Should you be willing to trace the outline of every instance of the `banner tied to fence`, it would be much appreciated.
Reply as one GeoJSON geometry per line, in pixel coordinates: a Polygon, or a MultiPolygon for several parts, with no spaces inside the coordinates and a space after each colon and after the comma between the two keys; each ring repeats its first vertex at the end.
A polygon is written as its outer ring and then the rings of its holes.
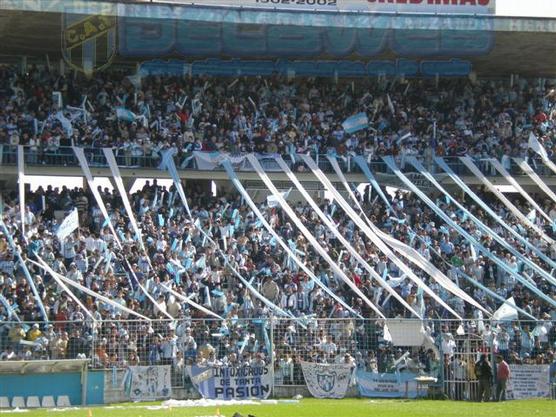
{"type": "Polygon", "coordinates": [[[161,399],[170,397],[172,393],[171,384],[171,366],[133,366],[129,368],[131,376],[130,391],[130,399],[143,401],[161,399]]]}
{"type": "Polygon", "coordinates": [[[507,395],[508,399],[519,399],[550,397],[549,365],[515,365],[510,365],[511,377],[508,382],[507,389],[507,395]]]}
{"type": "Polygon", "coordinates": [[[348,389],[352,377],[353,369],[352,365],[342,364],[325,364],[302,362],[301,364],[304,377],[308,388],[313,397],[318,398],[344,398],[348,389]]]}
{"type": "Polygon", "coordinates": [[[361,396],[365,397],[380,398],[417,398],[419,393],[417,389],[416,374],[403,372],[399,373],[374,373],[361,370],[357,370],[357,374],[358,386],[361,396]]]}
{"type": "Polygon", "coordinates": [[[208,367],[190,366],[188,370],[192,383],[204,399],[219,399],[223,400],[256,398],[259,399],[266,399],[270,395],[272,386],[272,374],[270,366],[219,367],[208,367]]]}

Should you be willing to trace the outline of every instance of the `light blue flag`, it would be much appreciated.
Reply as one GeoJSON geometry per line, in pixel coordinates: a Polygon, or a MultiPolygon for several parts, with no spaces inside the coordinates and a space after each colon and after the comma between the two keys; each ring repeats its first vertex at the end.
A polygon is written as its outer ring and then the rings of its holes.
{"type": "Polygon", "coordinates": [[[129,110],[122,107],[117,107],[116,110],[116,115],[118,120],[122,120],[128,122],[134,122],[136,118],[135,114],[129,110]]]}
{"type": "Polygon", "coordinates": [[[163,227],[165,225],[165,221],[164,217],[160,214],[158,216],[158,222],[160,227],[163,227]]]}
{"type": "Polygon", "coordinates": [[[369,121],[366,113],[362,112],[347,118],[342,124],[343,129],[349,134],[351,134],[368,127],[369,121]]]}

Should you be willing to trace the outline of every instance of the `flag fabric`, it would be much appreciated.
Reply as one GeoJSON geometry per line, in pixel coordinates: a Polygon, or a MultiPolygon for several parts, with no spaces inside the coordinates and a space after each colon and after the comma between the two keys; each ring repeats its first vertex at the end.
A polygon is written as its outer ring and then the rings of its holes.
{"type": "Polygon", "coordinates": [[[527,219],[533,223],[535,222],[536,218],[536,210],[534,209],[532,210],[531,210],[527,216],[527,219]]]}
{"type": "Polygon", "coordinates": [[[528,144],[529,148],[530,148],[535,152],[540,155],[543,160],[549,159],[547,153],[545,149],[541,144],[533,132],[531,132],[529,137],[528,144]]]}
{"type": "MultiPolygon", "coordinates": [[[[278,207],[279,205],[278,198],[273,195],[271,195],[267,197],[267,206],[271,208],[278,207]]],[[[281,193],[280,194],[284,200],[287,200],[292,189],[291,187],[288,191],[281,193]]]]}
{"type": "Polygon", "coordinates": [[[504,321],[513,321],[518,319],[518,313],[515,307],[515,301],[513,297],[511,297],[493,314],[492,318],[493,320],[504,321]]]}
{"type": "Polygon", "coordinates": [[[396,113],[395,112],[395,109],[392,101],[389,95],[390,94],[387,94],[387,98],[388,106],[392,114],[396,113]]]}
{"type": "Polygon", "coordinates": [[[67,136],[72,136],[73,134],[73,127],[71,121],[67,118],[64,115],[60,110],[59,112],[57,112],[55,116],[56,118],[61,124],[67,136]]]}
{"type": "Polygon", "coordinates": [[[59,240],[62,241],[68,236],[75,230],[79,227],[78,213],[77,208],[74,208],[72,212],[65,218],[57,230],[56,234],[59,240]]]}
{"type": "Polygon", "coordinates": [[[366,113],[362,112],[347,118],[342,124],[343,129],[349,134],[351,134],[368,127],[369,121],[366,113]]]}
{"type": "Polygon", "coordinates": [[[140,73],[137,73],[137,74],[129,76],[126,77],[131,84],[136,88],[134,89],[141,89],[142,81],[142,77],[140,73]]]}
{"type": "Polygon", "coordinates": [[[134,113],[129,110],[122,107],[117,107],[116,110],[116,115],[119,120],[128,121],[126,122],[131,122],[135,121],[136,117],[134,113]]]}

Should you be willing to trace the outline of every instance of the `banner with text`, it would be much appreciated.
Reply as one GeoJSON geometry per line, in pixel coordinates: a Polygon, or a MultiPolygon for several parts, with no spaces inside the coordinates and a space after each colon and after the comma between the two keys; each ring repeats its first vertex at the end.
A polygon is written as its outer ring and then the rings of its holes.
{"type": "Polygon", "coordinates": [[[194,1],[182,0],[169,0],[173,3],[192,4],[199,6],[207,5],[224,7],[228,6],[252,8],[269,8],[281,10],[342,11],[417,13],[440,13],[469,14],[495,14],[495,0],[451,0],[450,2],[425,0],[236,0],[232,1],[212,0],[198,0],[194,1]]]}
{"type": "Polygon", "coordinates": [[[345,364],[325,364],[302,362],[302,370],[308,388],[313,397],[318,398],[343,398],[346,394],[353,371],[353,367],[345,364]]]}
{"type": "Polygon", "coordinates": [[[549,369],[549,365],[510,365],[511,377],[507,386],[507,399],[520,399],[546,397],[550,397],[549,369]]]}
{"type": "Polygon", "coordinates": [[[357,373],[357,382],[360,395],[364,397],[381,398],[415,398],[418,396],[417,383],[415,379],[417,375],[412,373],[385,373],[381,374],[358,370],[357,373]]]}
{"type": "Polygon", "coordinates": [[[131,375],[130,398],[132,400],[154,400],[159,399],[168,398],[172,395],[171,382],[171,366],[134,366],[129,368],[131,375]]]}
{"type": "Polygon", "coordinates": [[[206,367],[190,366],[188,370],[192,382],[203,398],[208,399],[218,399],[223,400],[256,398],[261,399],[265,399],[270,395],[272,384],[272,374],[270,366],[219,367],[206,367]]]}

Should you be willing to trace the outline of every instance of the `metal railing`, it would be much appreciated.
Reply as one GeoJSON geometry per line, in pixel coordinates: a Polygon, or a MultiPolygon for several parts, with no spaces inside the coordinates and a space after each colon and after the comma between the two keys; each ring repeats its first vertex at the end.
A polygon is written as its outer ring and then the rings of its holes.
{"type": "Polygon", "coordinates": [[[37,323],[4,322],[0,326],[0,360],[89,359],[91,368],[112,370],[115,375],[120,375],[120,370],[136,365],[172,365],[173,386],[189,388],[191,383],[185,371],[187,366],[209,360],[217,366],[225,366],[230,363],[248,364],[258,356],[262,356],[266,363],[274,367],[274,386],[286,386],[305,385],[300,361],[326,362],[333,363],[349,355],[358,366],[370,372],[386,373],[399,371],[401,366],[415,373],[432,376],[438,379],[437,388],[450,398],[460,400],[477,400],[478,382],[473,367],[480,354],[488,354],[493,364],[494,354],[502,355],[510,364],[553,364],[556,360],[556,322],[490,322],[482,320],[460,322],[447,320],[422,322],[430,341],[419,346],[394,345],[384,330],[384,321],[373,319],[320,319],[308,318],[296,321],[291,319],[267,318],[262,319],[202,320],[195,319],[139,321],[121,320],[94,322],[90,321],[37,323]]]}
{"type": "MultiPolygon", "coordinates": [[[[78,162],[71,147],[60,146],[56,148],[24,146],[25,163],[30,166],[77,166],[78,162]]],[[[161,162],[161,156],[159,152],[153,152],[149,155],[144,155],[143,151],[119,148],[115,148],[114,151],[118,165],[124,168],[134,168],[157,169],[161,162]]],[[[109,167],[101,148],[95,147],[85,147],[84,152],[90,167],[109,167]]],[[[183,170],[199,170],[193,152],[179,153],[175,158],[176,167],[183,170]]],[[[17,165],[17,146],[0,145],[0,165],[17,165]]],[[[457,156],[444,157],[445,162],[457,175],[464,176],[474,175],[459,160],[457,156]]],[[[364,155],[371,170],[376,173],[387,174],[393,174],[383,161],[376,155],[370,158],[368,155],[364,155]]],[[[338,157],[339,164],[344,172],[362,172],[353,160],[354,153],[349,153],[338,157]]],[[[495,177],[500,175],[485,159],[475,159],[476,165],[483,174],[488,177],[495,177]]],[[[542,176],[551,176],[555,174],[543,164],[540,158],[529,159],[529,162],[538,174],[542,176]]],[[[322,171],[331,173],[333,170],[327,158],[327,154],[317,154],[311,154],[322,171]]],[[[443,171],[432,161],[427,161],[423,156],[416,156],[431,173],[440,173],[443,171]]],[[[402,171],[408,173],[416,172],[415,168],[409,164],[405,164],[404,157],[397,156],[397,161],[402,171]]],[[[507,169],[513,175],[523,175],[522,171],[514,161],[510,160],[507,169]]],[[[283,154],[283,158],[294,172],[300,164],[299,160],[294,162],[289,154],[283,154]]],[[[275,170],[277,165],[269,159],[265,159],[260,162],[270,170],[275,170]]],[[[214,170],[223,171],[223,167],[217,166],[214,170]]]]}

